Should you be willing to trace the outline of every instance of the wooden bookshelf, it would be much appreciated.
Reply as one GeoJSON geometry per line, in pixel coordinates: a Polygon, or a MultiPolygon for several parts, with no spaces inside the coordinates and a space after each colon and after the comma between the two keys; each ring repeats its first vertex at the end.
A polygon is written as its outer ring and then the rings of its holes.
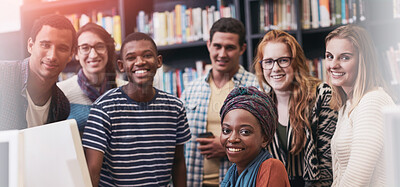
{"type": "MultiPolygon", "coordinates": [[[[43,2],[40,0],[25,0],[24,4],[21,8],[21,24],[23,36],[23,46],[25,46],[34,20],[46,14],[55,13],[64,14],[85,14],[89,15],[94,11],[99,11],[109,14],[115,13],[121,17],[121,34],[122,40],[129,34],[135,31],[137,27],[137,17],[139,12],[143,11],[151,16],[153,12],[158,12],[173,11],[176,4],[182,4],[192,8],[199,7],[202,9],[213,6],[218,7],[219,3],[231,4],[234,6],[236,18],[240,20],[244,23],[246,30],[246,37],[247,49],[242,57],[240,62],[246,69],[251,70],[251,66],[256,48],[259,42],[268,30],[276,27],[268,27],[269,29],[262,29],[261,21],[260,6],[263,3],[269,3],[270,7],[269,10],[276,10],[276,5],[289,2],[290,12],[291,17],[289,22],[290,27],[282,28],[296,38],[303,48],[307,58],[311,59],[324,57],[325,48],[324,39],[327,34],[343,24],[339,18],[327,26],[310,27],[310,29],[304,29],[303,25],[304,21],[304,0],[144,0],[62,0],[47,2],[43,2]]],[[[387,19],[393,14],[393,10],[392,6],[393,0],[384,0],[380,1],[372,0],[350,0],[347,2],[353,2],[358,3],[354,12],[357,18],[356,22],[366,27],[372,34],[379,48],[383,48],[386,46],[395,46],[399,41],[400,23],[400,19],[387,19]],[[384,36],[393,35],[393,37],[381,39],[382,35],[378,34],[385,29],[384,36]],[[362,22],[360,20],[361,11],[366,20],[362,22]],[[381,9],[380,13],[377,9],[381,9]]],[[[202,40],[191,41],[191,42],[158,46],[159,52],[163,57],[164,64],[176,68],[195,67],[195,62],[199,60],[210,64],[209,54],[207,50],[206,41],[202,40]]],[[[337,11],[330,6],[333,5],[341,0],[329,0],[330,11],[337,11]]],[[[270,14],[269,18],[271,23],[275,20],[270,14]]],[[[331,18],[335,15],[331,12],[331,18]]],[[[28,56],[27,50],[25,53],[28,56]]]]}

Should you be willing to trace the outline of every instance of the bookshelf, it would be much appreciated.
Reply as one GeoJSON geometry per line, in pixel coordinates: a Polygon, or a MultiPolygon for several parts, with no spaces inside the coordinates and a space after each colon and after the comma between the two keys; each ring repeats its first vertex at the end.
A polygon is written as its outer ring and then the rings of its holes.
{"type": "Polygon", "coordinates": [[[246,40],[248,47],[246,51],[246,56],[247,68],[250,69],[256,50],[258,44],[267,31],[274,29],[280,29],[284,30],[296,38],[299,43],[303,48],[305,54],[308,59],[321,58],[324,56],[325,50],[324,37],[330,32],[343,24],[360,22],[360,8],[359,3],[364,0],[346,0],[346,5],[356,8],[350,10],[346,7],[345,15],[343,20],[335,18],[342,15],[337,15],[335,9],[340,10],[341,6],[341,0],[304,0],[300,1],[294,0],[245,0],[243,4],[244,12],[244,20],[246,24],[247,40],[246,40]],[[322,11],[323,9],[329,12],[322,11]],[[349,14],[350,11],[354,14],[349,14]],[[340,8],[336,8],[338,5],[340,8]]]}
{"type": "MultiPolygon", "coordinates": [[[[341,25],[354,22],[364,25],[372,34],[376,41],[378,47],[388,51],[390,45],[396,47],[400,37],[398,34],[400,30],[400,18],[393,19],[393,3],[399,0],[300,0],[214,0],[129,0],[60,0],[47,2],[43,0],[25,0],[21,10],[21,23],[24,47],[34,20],[43,15],[51,13],[59,13],[65,15],[75,14],[80,15],[85,14],[90,17],[94,12],[101,12],[104,16],[111,15],[119,15],[121,22],[121,39],[138,29],[138,14],[142,12],[151,16],[156,12],[173,12],[177,4],[184,5],[188,8],[197,8],[206,9],[214,6],[217,10],[220,5],[232,5],[235,12],[235,17],[244,23],[246,30],[246,37],[247,49],[241,59],[241,63],[246,69],[250,70],[256,48],[260,40],[269,29],[281,28],[294,36],[302,46],[308,59],[323,58],[325,49],[324,38],[331,31],[341,25]],[[325,23],[313,23],[313,11],[315,20],[315,12],[321,14],[319,2],[323,2],[325,8],[329,6],[329,14],[324,13],[325,23]],[[347,7],[354,7],[346,11],[341,11],[343,7],[342,1],[346,3],[347,7]],[[265,17],[265,10],[269,10],[268,18],[265,17]],[[381,38],[389,35],[396,35],[388,38],[381,38]],[[280,14],[281,18],[273,17],[280,14]],[[270,25],[265,24],[267,19],[270,25]],[[385,34],[379,34],[384,30],[385,34]],[[326,15],[329,19],[327,24],[326,15]],[[267,3],[268,8],[264,8],[267,3]],[[282,23],[285,19],[287,23],[282,23]]],[[[168,43],[163,45],[158,45],[159,52],[163,57],[163,63],[173,68],[184,69],[188,67],[195,67],[198,60],[210,64],[208,51],[206,45],[206,39],[202,38],[187,42],[168,43]]],[[[78,62],[68,64],[70,66],[79,66],[78,62]]],[[[76,71],[73,67],[66,71],[76,71]]],[[[29,56],[26,50],[25,55],[29,56]]]]}
{"type": "MultiPolygon", "coordinates": [[[[21,7],[21,21],[24,45],[28,38],[30,30],[33,24],[34,20],[44,15],[52,13],[58,13],[64,15],[75,15],[79,18],[83,14],[88,15],[90,18],[94,12],[99,12],[103,13],[103,16],[110,15],[119,15],[121,20],[121,36],[122,40],[129,34],[137,30],[137,17],[140,11],[150,14],[157,12],[173,11],[176,4],[181,4],[191,8],[199,7],[203,9],[213,6],[218,8],[218,4],[231,4],[235,10],[236,14],[236,17],[240,18],[239,5],[239,0],[159,0],[79,0],[58,0],[54,1],[36,0],[24,0],[24,3],[21,7]]],[[[164,56],[164,62],[175,67],[195,66],[195,61],[201,60],[207,63],[210,63],[206,46],[206,41],[201,40],[184,43],[159,46],[159,53],[164,56]]],[[[27,50],[23,53],[28,56],[27,50]]]]}

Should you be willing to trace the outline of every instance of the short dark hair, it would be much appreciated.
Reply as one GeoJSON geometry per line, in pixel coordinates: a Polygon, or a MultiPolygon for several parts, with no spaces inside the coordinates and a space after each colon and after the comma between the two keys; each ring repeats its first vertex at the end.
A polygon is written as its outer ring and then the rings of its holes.
{"type": "Polygon", "coordinates": [[[213,35],[217,32],[221,32],[237,34],[239,35],[239,45],[242,46],[245,42],[245,35],[246,33],[245,28],[242,22],[234,18],[221,18],[213,24],[211,29],[210,30],[210,41],[212,41],[213,37],[213,35]]]}
{"type": "MultiPolygon", "coordinates": [[[[115,62],[116,58],[115,45],[114,39],[112,37],[104,28],[94,23],[90,22],[89,22],[79,29],[77,33],[77,37],[78,39],[80,35],[85,32],[90,32],[98,36],[100,39],[104,41],[107,47],[107,52],[108,60],[106,66],[106,73],[108,81],[115,83],[116,72],[115,71],[115,62]]],[[[116,84],[111,86],[116,87],[116,84]]]]}
{"type": "Polygon", "coordinates": [[[75,29],[70,21],[64,16],[56,14],[51,14],[40,17],[39,19],[35,20],[34,24],[31,30],[30,37],[31,38],[34,43],[37,35],[45,24],[46,25],[58,29],[63,29],[70,30],[72,34],[72,49],[76,48],[77,44],[77,38],[75,29]]]}
{"type": "Polygon", "coordinates": [[[130,34],[129,34],[124,40],[121,47],[120,53],[120,57],[121,61],[123,59],[122,56],[124,54],[122,54],[126,44],[129,42],[134,41],[138,41],[143,40],[150,41],[152,44],[155,50],[156,54],[158,54],[157,46],[156,45],[153,39],[148,35],[144,33],[139,32],[135,32],[130,34]]]}

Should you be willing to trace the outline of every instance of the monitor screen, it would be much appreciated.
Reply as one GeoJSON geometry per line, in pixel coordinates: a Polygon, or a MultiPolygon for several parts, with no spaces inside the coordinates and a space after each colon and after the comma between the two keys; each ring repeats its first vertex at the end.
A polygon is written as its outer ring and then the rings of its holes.
{"type": "Polygon", "coordinates": [[[9,143],[7,142],[0,142],[0,186],[9,186],[9,148],[9,143]]]}

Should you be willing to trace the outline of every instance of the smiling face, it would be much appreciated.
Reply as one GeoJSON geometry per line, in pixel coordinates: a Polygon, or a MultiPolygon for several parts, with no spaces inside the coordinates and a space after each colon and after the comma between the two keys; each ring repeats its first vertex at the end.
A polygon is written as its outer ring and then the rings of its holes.
{"type": "Polygon", "coordinates": [[[73,53],[72,49],[73,45],[72,31],[65,29],[57,29],[47,25],[43,25],[42,29],[38,33],[36,37],[34,42],[32,38],[29,38],[28,43],[28,51],[31,55],[29,59],[29,64],[30,72],[34,74],[44,80],[51,79],[57,79],[60,72],[64,69],[67,64],[72,58],[73,53]]]}
{"type": "Polygon", "coordinates": [[[225,149],[228,158],[231,162],[236,163],[239,173],[245,169],[249,163],[257,157],[263,147],[265,147],[267,142],[265,136],[262,132],[262,129],[259,122],[256,117],[246,110],[242,109],[233,109],[226,114],[224,118],[221,126],[222,130],[220,138],[221,143],[225,149]]]}
{"type": "Polygon", "coordinates": [[[75,57],[79,60],[81,66],[82,66],[84,74],[87,76],[93,74],[93,75],[106,72],[106,67],[108,60],[107,48],[105,42],[98,35],[93,33],[94,32],[84,32],[79,36],[78,41],[78,52],[75,57]],[[88,54],[85,54],[81,52],[80,48],[84,48],[90,48],[88,54]],[[95,50],[94,46],[98,46],[97,48],[103,47],[106,49],[100,52],[95,50]],[[92,48],[89,47],[91,46],[92,48]]]}
{"type": "Polygon", "coordinates": [[[239,45],[239,36],[238,34],[223,32],[214,33],[212,41],[207,41],[207,46],[212,64],[213,71],[216,71],[220,73],[225,73],[229,75],[232,75],[238,71],[239,67],[240,56],[245,52],[246,44],[242,46],[239,45]]]}
{"type": "Polygon", "coordinates": [[[156,50],[151,42],[146,40],[140,40],[136,41],[134,40],[125,44],[121,55],[123,60],[118,60],[118,65],[121,72],[125,72],[128,78],[128,81],[136,86],[144,87],[153,85],[153,81],[156,71],[162,64],[162,59],[161,55],[157,55],[156,50]]]}
{"type": "MultiPolygon", "coordinates": [[[[273,67],[273,68],[269,70],[263,69],[263,74],[265,79],[275,92],[282,91],[286,91],[290,90],[292,84],[294,79],[293,62],[288,67],[284,68],[279,67],[279,66],[276,61],[273,67]]],[[[279,42],[268,42],[265,46],[263,50],[263,59],[270,59],[275,60],[282,57],[292,57],[291,53],[288,46],[286,44],[279,42]]]]}
{"type": "Polygon", "coordinates": [[[326,66],[329,78],[332,85],[335,86],[342,87],[348,96],[353,89],[358,72],[358,52],[349,40],[345,39],[338,38],[334,38],[327,42],[325,55],[326,57],[326,66]]]}

